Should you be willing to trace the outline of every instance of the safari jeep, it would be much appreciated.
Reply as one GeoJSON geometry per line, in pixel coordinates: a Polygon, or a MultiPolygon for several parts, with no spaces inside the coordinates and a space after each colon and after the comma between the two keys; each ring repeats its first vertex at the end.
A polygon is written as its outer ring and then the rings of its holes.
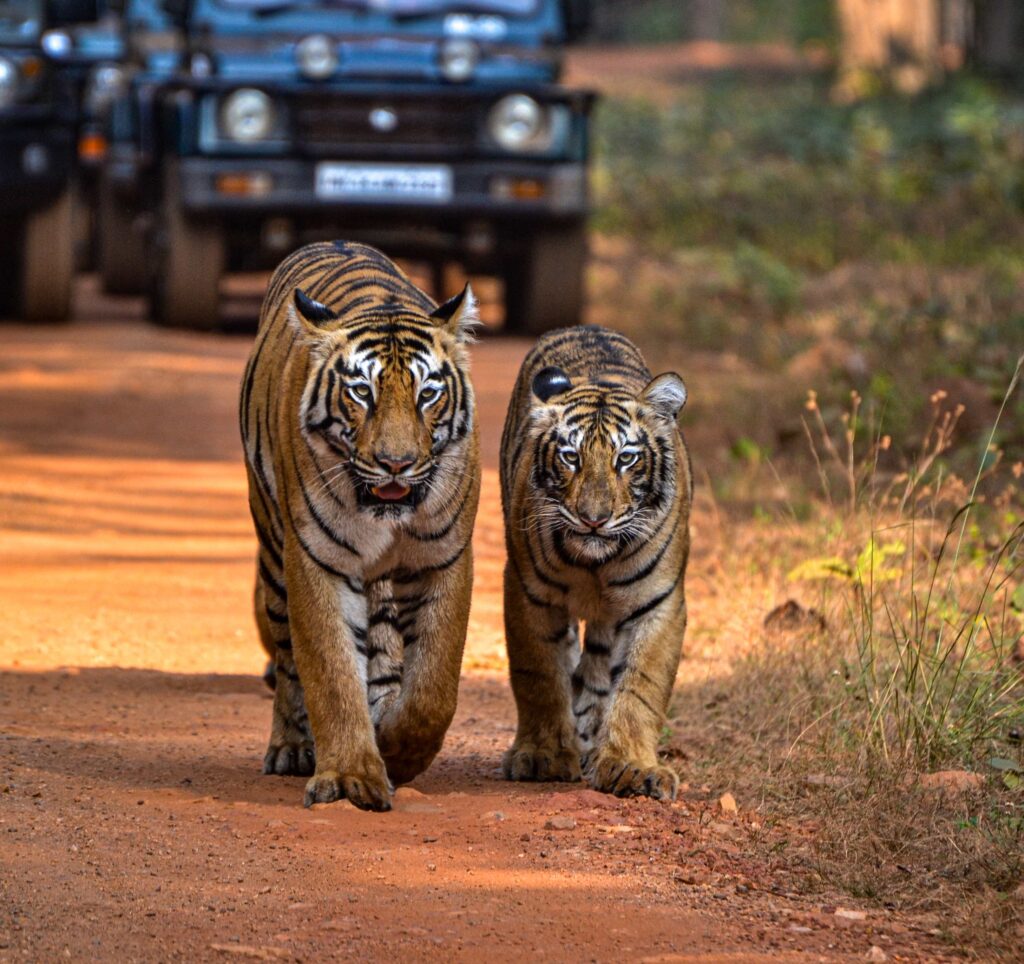
{"type": "Polygon", "coordinates": [[[71,36],[61,28],[96,18],[96,0],[0,0],[0,224],[0,316],[13,315],[28,321],[63,320],[69,313],[75,258],[75,211],[76,131],[79,115],[76,73],[67,63],[78,59],[70,56],[71,36]]]}
{"type": "Polygon", "coordinates": [[[96,266],[104,291],[115,294],[142,294],[146,289],[148,272],[146,242],[153,220],[149,208],[157,200],[159,187],[157,114],[162,87],[175,77],[182,63],[183,44],[179,33],[160,0],[112,0],[120,13],[121,63],[107,65],[103,75],[107,81],[95,99],[101,120],[100,131],[107,144],[96,191],[96,266]]]}
{"type": "Polygon", "coordinates": [[[457,262],[469,271],[503,278],[508,325],[534,331],[576,322],[581,309],[586,244],[588,124],[592,95],[558,86],[562,45],[580,31],[586,4],[551,0],[165,0],[187,38],[183,77],[161,91],[157,121],[160,165],[156,193],[150,295],[154,318],[168,325],[198,328],[217,324],[219,280],[226,271],[268,267],[301,242],[341,236],[379,244],[391,254],[428,261],[438,270],[457,262]]]}

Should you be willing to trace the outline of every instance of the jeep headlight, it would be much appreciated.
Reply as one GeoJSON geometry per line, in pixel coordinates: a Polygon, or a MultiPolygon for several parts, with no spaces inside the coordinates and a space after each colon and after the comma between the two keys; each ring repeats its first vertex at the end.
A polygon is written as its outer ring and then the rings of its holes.
{"type": "Polygon", "coordinates": [[[323,80],[328,78],[336,71],[338,64],[338,55],[335,45],[328,36],[316,34],[304,38],[296,45],[296,58],[300,69],[304,76],[314,80],[323,80]]]}
{"type": "Polygon", "coordinates": [[[441,71],[446,80],[456,83],[466,82],[472,78],[476,70],[479,59],[479,48],[473,41],[460,38],[449,38],[443,42],[439,50],[438,58],[441,71]]]}
{"type": "Polygon", "coordinates": [[[510,151],[529,153],[546,151],[552,146],[553,134],[550,112],[530,96],[523,94],[512,94],[503,98],[494,105],[489,114],[488,127],[491,137],[502,148],[510,151]]]}
{"type": "Polygon", "coordinates": [[[99,113],[107,108],[123,92],[125,81],[125,70],[117,64],[100,64],[94,68],[90,74],[86,90],[86,103],[89,110],[94,113],[99,113]]]}
{"type": "Polygon", "coordinates": [[[18,84],[18,71],[14,63],[9,59],[0,57],[0,108],[8,106],[14,101],[17,94],[18,84]]]}
{"type": "Polygon", "coordinates": [[[274,108],[270,97],[262,91],[252,88],[241,88],[228,95],[223,102],[220,111],[220,125],[224,134],[231,139],[246,144],[258,142],[266,139],[272,133],[274,125],[274,108]]]}

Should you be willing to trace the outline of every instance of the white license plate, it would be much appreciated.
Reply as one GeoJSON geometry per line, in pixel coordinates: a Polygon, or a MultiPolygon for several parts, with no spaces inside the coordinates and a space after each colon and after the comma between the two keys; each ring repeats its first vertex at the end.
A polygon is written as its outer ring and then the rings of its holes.
{"type": "Polygon", "coordinates": [[[445,166],[383,164],[370,165],[354,163],[328,162],[317,165],[315,189],[318,197],[365,200],[442,202],[450,200],[453,194],[452,168],[445,166]]]}

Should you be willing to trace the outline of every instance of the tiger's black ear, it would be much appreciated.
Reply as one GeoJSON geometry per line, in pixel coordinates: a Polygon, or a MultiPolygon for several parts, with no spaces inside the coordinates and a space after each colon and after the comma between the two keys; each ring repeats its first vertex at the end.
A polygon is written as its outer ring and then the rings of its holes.
{"type": "Polygon", "coordinates": [[[650,406],[661,417],[671,420],[675,419],[686,403],[688,395],[684,382],[679,375],[673,372],[661,374],[652,379],[639,395],[640,400],[650,406]]]}
{"type": "Polygon", "coordinates": [[[459,341],[464,343],[472,340],[473,330],[480,321],[477,301],[469,283],[467,283],[462,292],[438,306],[429,317],[437,321],[459,341]]]}
{"type": "Polygon", "coordinates": [[[544,403],[553,397],[563,393],[571,388],[572,384],[567,374],[559,368],[550,366],[538,372],[534,377],[531,384],[531,388],[534,395],[544,403]]]}
{"type": "Polygon", "coordinates": [[[294,292],[294,304],[299,314],[307,321],[317,326],[325,322],[333,320],[338,316],[324,304],[313,299],[297,287],[294,292]]]}

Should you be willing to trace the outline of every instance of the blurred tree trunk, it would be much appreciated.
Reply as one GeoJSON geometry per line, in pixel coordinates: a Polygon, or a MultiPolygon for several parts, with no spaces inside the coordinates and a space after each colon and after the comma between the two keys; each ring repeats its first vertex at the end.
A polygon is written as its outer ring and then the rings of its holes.
{"type": "Polygon", "coordinates": [[[724,32],[724,22],[725,0],[690,0],[689,7],[689,33],[692,38],[698,40],[721,40],[724,32]]]}
{"type": "Polygon", "coordinates": [[[1001,72],[1012,72],[1020,69],[1024,28],[1024,12],[1021,8],[1020,0],[984,0],[977,4],[977,28],[975,46],[975,54],[978,65],[985,69],[1001,72]]]}
{"type": "Polygon", "coordinates": [[[839,19],[842,36],[840,93],[850,97],[856,97],[870,92],[870,78],[879,77],[905,92],[912,93],[921,89],[940,74],[940,33],[941,23],[940,0],[837,0],[839,19]]]}

